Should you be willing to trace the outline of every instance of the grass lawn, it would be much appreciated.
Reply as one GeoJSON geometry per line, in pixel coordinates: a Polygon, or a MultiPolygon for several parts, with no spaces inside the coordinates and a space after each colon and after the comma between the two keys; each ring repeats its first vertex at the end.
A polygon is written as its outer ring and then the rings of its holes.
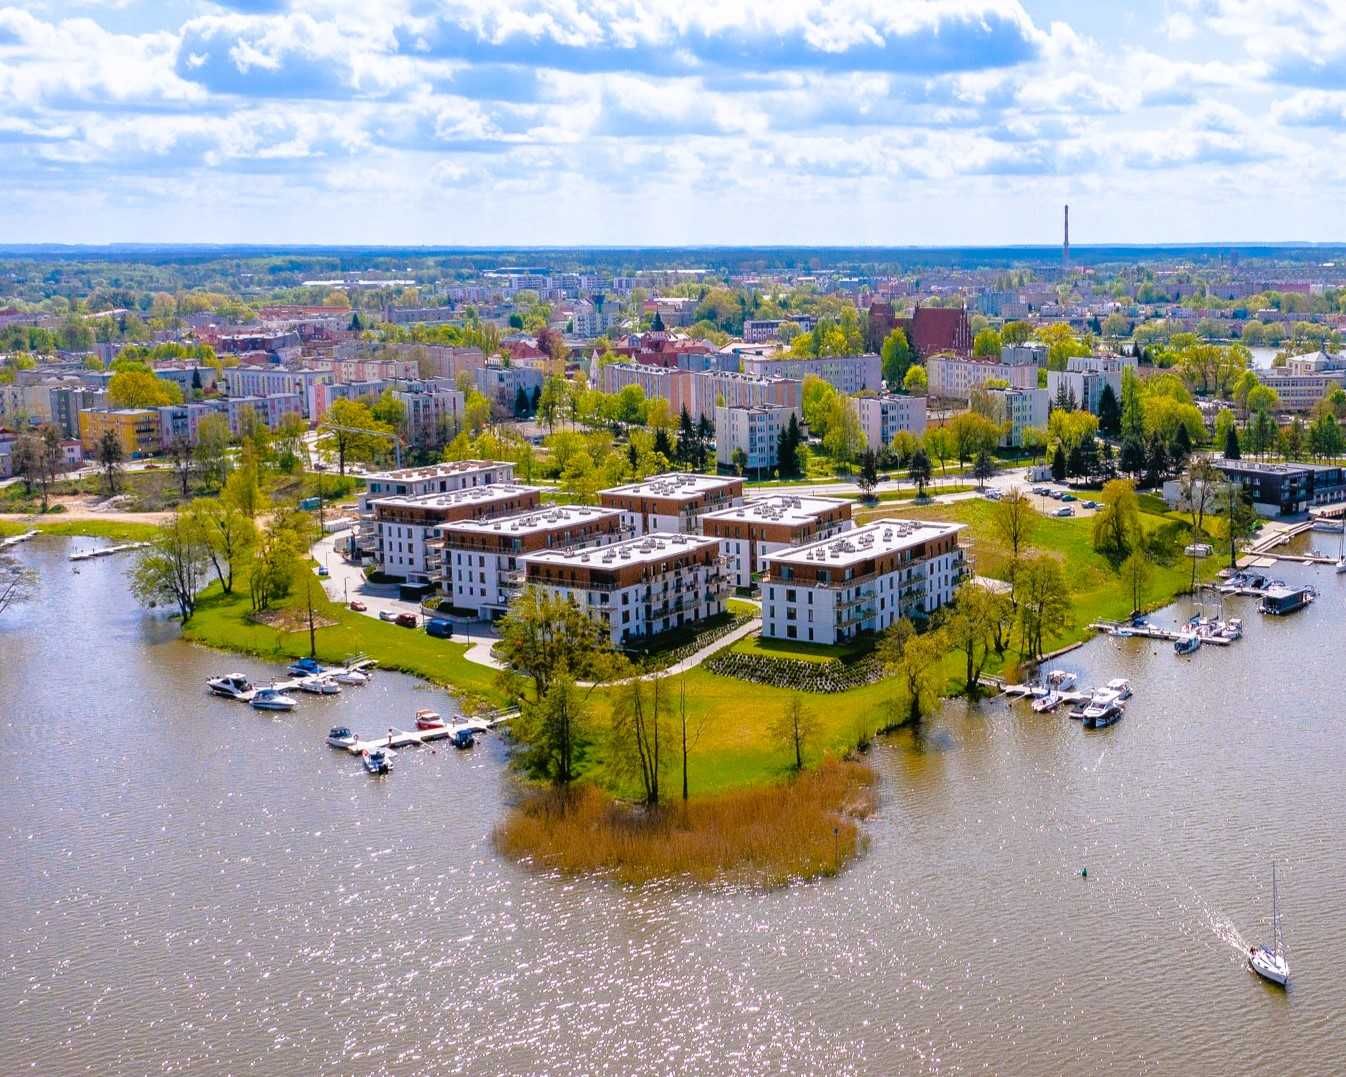
{"type": "Polygon", "coordinates": [[[836,645],[814,644],[793,640],[765,639],[755,634],[746,637],[735,644],[732,649],[738,652],[776,658],[822,663],[837,659],[843,660],[858,657],[871,651],[874,645],[874,637],[868,637],[846,644],[836,645]]]}
{"type": "MultiPolygon", "coordinates": [[[[405,628],[358,613],[323,598],[318,601],[320,617],[337,623],[317,630],[317,658],[329,662],[340,662],[360,652],[379,661],[381,667],[406,672],[496,706],[505,701],[496,685],[496,671],[463,658],[468,645],[429,637],[423,630],[405,628]]],[[[233,595],[224,595],[217,582],[206,591],[191,621],[184,628],[183,636],[192,641],[277,661],[309,655],[309,639],[307,629],[287,632],[251,621],[246,578],[237,580],[233,595]]],[[[292,595],[288,602],[292,608],[302,598],[292,595]]]]}
{"type": "Polygon", "coordinates": [[[62,520],[59,514],[32,522],[22,521],[0,520],[0,537],[7,537],[35,528],[44,533],[68,536],[97,537],[118,541],[143,541],[152,537],[157,528],[152,524],[130,521],[119,521],[114,518],[103,520],[62,520]]]}

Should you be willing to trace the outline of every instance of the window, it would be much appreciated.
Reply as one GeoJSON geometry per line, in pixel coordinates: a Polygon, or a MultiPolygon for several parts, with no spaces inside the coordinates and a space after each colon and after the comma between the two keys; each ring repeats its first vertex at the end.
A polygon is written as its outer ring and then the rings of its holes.
{"type": "Polygon", "coordinates": [[[797,639],[797,628],[793,625],[787,626],[787,637],[791,639],[797,639]]]}

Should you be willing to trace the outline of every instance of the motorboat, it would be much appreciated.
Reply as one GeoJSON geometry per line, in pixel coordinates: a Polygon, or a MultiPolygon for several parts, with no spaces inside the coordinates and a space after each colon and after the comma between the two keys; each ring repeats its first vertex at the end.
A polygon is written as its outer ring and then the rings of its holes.
{"type": "Polygon", "coordinates": [[[1101,708],[1100,712],[1092,716],[1087,715],[1081,720],[1085,729],[1102,729],[1120,720],[1124,713],[1124,709],[1121,701],[1113,700],[1101,708]]]}
{"type": "Polygon", "coordinates": [[[329,676],[338,683],[344,685],[362,686],[368,683],[369,677],[367,673],[348,667],[330,673],[329,676]]]}
{"type": "Polygon", "coordinates": [[[1285,952],[1280,925],[1276,871],[1274,861],[1272,867],[1273,880],[1272,899],[1273,942],[1271,946],[1252,946],[1249,952],[1249,964],[1258,974],[1269,981],[1283,987],[1287,985],[1289,977],[1288,961],[1285,952]]]}
{"type": "Polygon", "coordinates": [[[206,682],[210,691],[217,695],[241,701],[247,701],[251,700],[255,691],[254,687],[248,679],[242,674],[232,674],[224,676],[212,678],[206,682]]]}
{"type": "Polygon", "coordinates": [[[1084,717],[1084,712],[1085,708],[1079,707],[1070,709],[1067,713],[1069,718],[1073,720],[1082,720],[1084,717]]]}
{"type": "Polygon", "coordinates": [[[376,749],[371,751],[367,751],[362,754],[362,763],[366,771],[373,775],[381,775],[389,773],[392,768],[392,759],[391,752],[383,749],[376,749]]]}
{"type": "Polygon", "coordinates": [[[1031,690],[1031,686],[1027,684],[1014,684],[1004,687],[1003,694],[1011,698],[1020,698],[1029,695],[1031,690]]]}
{"type": "Polygon", "coordinates": [[[422,730],[445,728],[445,722],[438,713],[428,709],[419,709],[416,713],[416,728],[422,730]]]}
{"type": "Polygon", "coordinates": [[[1107,682],[1106,689],[1111,692],[1116,692],[1118,700],[1124,700],[1129,699],[1132,695],[1132,690],[1128,680],[1124,678],[1116,678],[1107,682]]]}
{"type": "Polygon", "coordinates": [[[378,665],[378,660],[361,655],[355,655],[344,663],[344,668],[370,675],[378,665]]]}
{"type": "Polygon", "coordinates": [[[297,706],[295,699],[286,695],[279,689],[273,686],[258,689],[250,700],[252,706],[257,709],[276,711],[291,711],[297,706]]]}
{"type": "Polygon", "coordinates": [[[298,677],[308,677],[321,675],[324,671],[320,664],[313,658],[305,657],[292,662],[287,669],[288,674],[298,677]]]}
{"type": "Polygon", "coordinates": [[[1047,681],[1050,687],[1059,692],[1071,689],[1077,681],[1077,674],[1068,671],[1058,669],[1048,672],[1047,681]]]}
{"type": "Polygon", "coordinates": [[[1050,694],[1050,689],[1044,684],[1038,683],[1029,686],[1026,695],[1033,700],[1041,700],[1050,694]]]}
{"type": "Polygon", "coordinates": [[[1174,652],[1180,655],[1185,655],[1193,653],[1199,649],[1201,645],[1201,637],[1195,633],[1188,632],[1181,635],[1174,641],[1174,652]]]}
{"type": "Polygon", "coordinates": [[[1034,712],[1039,713],[1046,713],[1056,708],[1062,701],[1060,694],[1054,691],[1051,691],[1039,698],[1034,699],[1031,705],[1034,712]]]}
{"type": "Polygon", "coordinates": [[[1309,586],[1289,588],[1282,585],[1268,587],[1262,596],[1258,612],[1279,616],[1295,612],[1308,606],[1317,596],[1316,590],[1309,586]]]}
{"type": "Polygon", "coordinates": [[[341,687],[329,677],[324,675],[306,677],[298,681],[296,686],[302,691],[312,694],[325,695],[333,695],[341,693],[341,687]]]}
{"type": "Polygon", "coordinates": [[[349,727],[337,726],[330,729],[326,739],[329,746],[341,749],[349,749],[358,743],[358,738],[349,727]]]}
{"type": "Polygon", "coordinates": [[[1082,709],[1081,716],[1086,721],[1100,718],[1112,707],[1120,702],[1120,693],[1106,688],[1095,690],[1088,704],[1082,709]]]}
{"type": "Polygon", "coordinates": [[[469,727],[461,727],[454,730],[451,736],[451,742],[454,748],[462,750],[472,748],[475,744],[476,729],[469,727]]]}

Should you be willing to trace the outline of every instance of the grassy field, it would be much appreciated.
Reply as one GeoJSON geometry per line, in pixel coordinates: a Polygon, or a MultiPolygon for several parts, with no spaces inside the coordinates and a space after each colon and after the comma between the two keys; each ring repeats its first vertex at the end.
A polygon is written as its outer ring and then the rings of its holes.
{"type": "MultiPolygon", "coordinates": [[[[336,622],[316,630],[317,658],[329,662],[340,662],[359,652],[379,661],[381,667],[407,672],[494,706],[505,702],[496,685],[496,671],[463,658],[468,645],[429,637],[423,630],[405,628],[351,611],[322,597],[317,603],[322,620],[336,622]]],[[[277,661],[309,655],[308,630],[286,631],[251,621],[246,579],[238,580],[233,595],[224,595],[216,583],[206,591],[194,616],[184,629],[184,637],[195,642],[277,661]]],[[[288,603],[292,609],[303,597],[293,594],[288,603]]]]}
{"type": "Polygon", "coordinates": [[[44,533],[67,536],[96,537],[125,542],[146,540],[152,536],[156,529],[154,525],[135,521],[119,521],[114,518],[94,520],[64,520],[58,515],[32,521],[0,520],[0,537],[8,537],[34,528],[44,533]]]}
{"type": "Polygon", "coordinates": [[[812,644],[793,640],[765,639],[755,633],[735,643],[732,649],[737,652],[759,655],[770,658],[790,659],[818,663],[825,663],[835,659],[843,660],[864,654],[873,649],[874,637],[867,637],[854,643],[839,645],[812,644]]]}

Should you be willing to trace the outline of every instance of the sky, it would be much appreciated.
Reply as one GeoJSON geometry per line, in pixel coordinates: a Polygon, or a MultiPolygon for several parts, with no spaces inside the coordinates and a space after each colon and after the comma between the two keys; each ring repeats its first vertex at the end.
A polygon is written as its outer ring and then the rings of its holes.
{"type": "Polygon", "coordinates": [[[1346,240],[1346,24],[1339,0],[440,0],[40,0],[0,6],[0,243],[195,242],[289,244],[562,245],[989,245],[1060,242],[1062,203],[1070,203],[1074,244],[1346,240]]]}

